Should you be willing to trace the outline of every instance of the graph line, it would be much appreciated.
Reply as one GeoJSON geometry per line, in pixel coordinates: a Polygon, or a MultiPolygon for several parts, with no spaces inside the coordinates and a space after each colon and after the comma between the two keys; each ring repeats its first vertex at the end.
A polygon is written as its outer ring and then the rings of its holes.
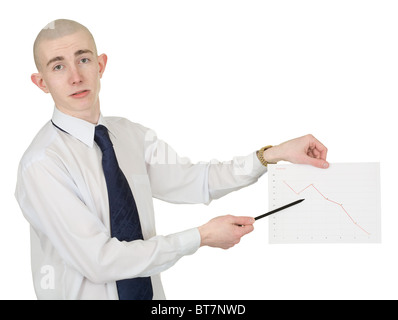
{"type": "Polygon", "coordinates": [[[330,199],[320,192],[320,190],[315,187],[314,184],[311,184],[305,187],[305,188],[298,192],[291,187],[286,181],[283,181],[287,187],[291,189],[294,193],[298,195],[300,194],[309,188],[311,188],[311,187],[319,193],[325,200],[335,204],[339,206],[345,213],[352,222],[355,225],[364,232],[369,235],[371,234],[358,224],[346,210],[342,204],[330,199]]]}

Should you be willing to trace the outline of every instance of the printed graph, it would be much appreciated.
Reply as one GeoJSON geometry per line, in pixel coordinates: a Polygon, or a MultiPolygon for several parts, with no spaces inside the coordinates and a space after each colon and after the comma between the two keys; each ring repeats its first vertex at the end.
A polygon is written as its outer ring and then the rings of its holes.
{"type": "Polygon", "coordinates": [[[303,198],[307,199],[300,204],[274,215],[269,218],[269,243],[358,243],[363,242],[372,243],[381,241],[380,206],[380,169],[378,163],[350,163],[348,164],[331,164],[330,168],[325,170],[303,165],[270,165],[269,170],[269,188],[270,210],[295,200],[303,198]]]}

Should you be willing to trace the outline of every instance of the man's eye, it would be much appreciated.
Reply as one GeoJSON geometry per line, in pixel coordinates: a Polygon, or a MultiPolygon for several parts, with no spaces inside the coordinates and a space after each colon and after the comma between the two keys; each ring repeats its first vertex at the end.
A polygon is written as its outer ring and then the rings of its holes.
{"type": "Polygon", "coordinates": [[[54,71],[58,71],[63,69],[63,66],[61,65],[56,65],[53,69],[54,71]]]}
{"type": "Polygon", "coordinates": [[[89,62],[90,60],[88,58],[84,58],[80,60],[82,64],[83,63],[84,64],[89,62]]]}

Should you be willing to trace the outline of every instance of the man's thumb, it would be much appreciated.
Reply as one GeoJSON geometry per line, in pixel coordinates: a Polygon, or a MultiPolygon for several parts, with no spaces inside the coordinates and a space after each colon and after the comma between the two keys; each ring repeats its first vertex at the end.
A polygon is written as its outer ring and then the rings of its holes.
{"type": "Polygon", "coordinates": [[[307,161],[308,164],[318,168],[325,169],[329,167],[329,164],[326,160],[320,159],[309,157],[308,156],[307,161]]]}

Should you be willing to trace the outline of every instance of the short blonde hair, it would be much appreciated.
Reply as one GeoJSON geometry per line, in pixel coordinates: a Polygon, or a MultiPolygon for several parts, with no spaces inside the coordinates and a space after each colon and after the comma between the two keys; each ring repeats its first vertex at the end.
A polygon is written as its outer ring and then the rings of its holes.
{"type": "Polygon", "coordinates": [[[75,21],[66,19],[59,19],[51,22],[44,27],[38,34],[34,43],[33,49],[34,59],[37,69],[40,71],[41,66],[39,56],[39,46],[43,40],[52,40],[66,36],[77,32],[82,31],[86,32],[91,38],[94,44],[95,51],[94,54],[97,55],[97,50],[94,38],[91,33],[86,27],[79,23],[75,21]]]}

